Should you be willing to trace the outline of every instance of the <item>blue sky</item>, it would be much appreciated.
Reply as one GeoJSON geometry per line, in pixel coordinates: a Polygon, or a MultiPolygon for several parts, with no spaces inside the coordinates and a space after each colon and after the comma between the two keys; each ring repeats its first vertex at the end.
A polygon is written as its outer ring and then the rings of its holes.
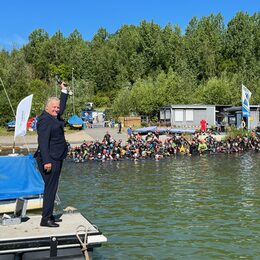
{"type": "Polygon", "coordinates": [[[50,36],[59,30],[67,37],[72,32],[76,29],[80,32],[85,40],[91,40],[94,35],[100,27],[104,27],[109,33],[114,33],[124,24],[132,25],[130,24],[139,25],[142,20],[153,21],[163,27],[169,23],[180,26],[183,32],[191,18],[195,16],[199,18],[210,15],[212,13],[216,14],[221,13],[224,18],[226,23],[239,11],[247,12],[251,15],[256,12],[260,12],[260,0],[254,0],[174,0],[85,0],[45,0],[41,1],[33,0],[4,0],[1,1],[0,28],[0,49],[3,48],[9,50],[15,47],[20,47],[28,42],[28,36],[33,30],[41,28],[48,32],[50,36]]]}

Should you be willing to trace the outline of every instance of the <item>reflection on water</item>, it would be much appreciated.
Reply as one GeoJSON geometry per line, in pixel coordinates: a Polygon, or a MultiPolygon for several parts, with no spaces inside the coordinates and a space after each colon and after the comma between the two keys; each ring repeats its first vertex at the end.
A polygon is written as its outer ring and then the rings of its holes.
{"type": "Polygon", "coordinates": [[[241,155],[218,155],[202,157],[179,157],[157,161],[148,160],[135,162],[131,161],[109,162],[102,163],[92,162],[77,164],[70,162],[64,163],[59,193],[64,207],[69,205],[75,207],[100,228],[103,233],[108,238],[108,242],[94,252],[95,259],[234,259],[242,258],[257,259],[260,255],[259,242],[260,238],[260,184],[259,170],[260,162],[260,154],[245,154],[241,155]]]}

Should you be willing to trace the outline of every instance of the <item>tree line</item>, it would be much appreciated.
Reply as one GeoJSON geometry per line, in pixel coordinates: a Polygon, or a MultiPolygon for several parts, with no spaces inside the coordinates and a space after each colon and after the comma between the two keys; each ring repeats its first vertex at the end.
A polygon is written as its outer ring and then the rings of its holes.
{"type": "MultiPolygon", "coordinates": [[[[74,88],[74,98],[70,99],[66,116],[73,114],[72,100],[74,99],[76,114],[80,113],[86,102],[94,102],[95,107],[109,108],[115,117],[132,114],[156,116],[161,106],[173,104],[216,104],[241,105],[241,83],[249,88],[252,93],[250,104],[260,104],[260,11],[251,16],[247,13],[239,12],[225,25],[222,14],[205,16],[200,19],[193,16],[183,33],[178,25],[167,24],[164,28],[153,22],[142,21],[139,25],[124,25],[114,33],[109,33],[104,27],[98,30],[91,41],[85,41],[78,30],[74,30],[67,38],[59,31],[51,36],[43,29],[36,29],[30,34],[28,43],[19,49],[14,48],[10,51],[2,49],[0,53],[0,75],[14,107],[27,95],[34,94],[32,109],[32,114],[37,115],[42,111],[48,96],[57,95],[56,75],[68,83],[74,88]]],[[[14,118],[2,86],[0,86],[0,110],[1,116],[0,125],[14,118]]]]}

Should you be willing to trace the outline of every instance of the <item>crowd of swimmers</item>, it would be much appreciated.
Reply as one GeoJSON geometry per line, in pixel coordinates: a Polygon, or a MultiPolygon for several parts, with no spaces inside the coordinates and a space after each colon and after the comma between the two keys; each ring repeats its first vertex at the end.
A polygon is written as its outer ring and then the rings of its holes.
{"type": "Polygon", "coordinates": [[[134,160],[134,161],[151,158],[157,160],[167,157],[179,155],[184,155],[188,156],[208,154],[218,154],[223,153],[227,154],[236,153],[241,153],[246,151],[250,151],[260,152],[260,136],[256,134],[249,135],[244,137],[238,136],[234,138],[227,138],[224,140],[218,140],[210,133],[205,134],[195,133],[188,138],[183,135],[174,134],[161,141],[158,133],[149,133],[145,136],[140,135],[139,133],[128,136],[127,143],[123,144],[122,140],[115,140],[107,131],[102,140],[91,141],[87,142],[85,141],[79,146],[69,148],[68,158],[72,159],[75,162],[83,162],[91,160],[104,162],[108,160],[115,161],[126,159],[134,160]]]}

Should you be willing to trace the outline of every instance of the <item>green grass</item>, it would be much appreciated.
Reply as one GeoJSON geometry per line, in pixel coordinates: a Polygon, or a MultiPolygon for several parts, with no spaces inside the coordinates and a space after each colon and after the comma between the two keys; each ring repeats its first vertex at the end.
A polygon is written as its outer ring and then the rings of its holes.
{"type": "MultiPolygon", "coordinates": [[[[8,129],[4,127],[0,127],[0,136],[13,136],[14,134],[14,130],[6,130],[8,129]]],[[[36,131],[27,131],[26,135],[32,136],[37,134],[36,131]]]]}
{"type": "Polygon", "coordinates": [[[14,135],[14,131],[10,131],[6,129],[8,128],[4,127],[0,127],[0,136],[13,136],[14,135]]]}
{"type": "Polygon", "coordinates": [[[72,133],[76,133],[82,130],[77,129],[73,129],[69,126],[66,126],[64,130],[66,134],[72,133]]]}

